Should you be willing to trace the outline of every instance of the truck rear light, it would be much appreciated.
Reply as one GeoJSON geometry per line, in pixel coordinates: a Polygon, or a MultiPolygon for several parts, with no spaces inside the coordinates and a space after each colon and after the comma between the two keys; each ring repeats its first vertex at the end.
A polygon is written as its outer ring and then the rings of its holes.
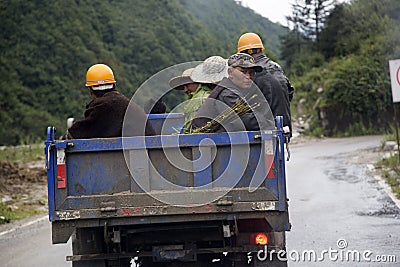
{"type": "Polygon", "coordinates": [[[65,158],[65,154],[64,149],[58,149],[57,152],[57,188],[66,188],[66,175],[65,158]]]}
{"type": "Polygon", "coordinates": [[[267,245],[268,243],[268,238],[266,234],[264,233],[255,233],[250,235],[250,242],[251,244],[262,245],[267,245]]]}
{"type": "Polygon", "coordinates": [[[65,164],[57,164],[57,187],[60,188],[66,188],[66,175],[65,164]]]}
{"type": "Polygon", "coordinates": [[[274,170],[275,169],[274,160],[274,155],[272,154],[266,154],[266,160],[267,174],[267,178],[276,178],[274,170]]]}

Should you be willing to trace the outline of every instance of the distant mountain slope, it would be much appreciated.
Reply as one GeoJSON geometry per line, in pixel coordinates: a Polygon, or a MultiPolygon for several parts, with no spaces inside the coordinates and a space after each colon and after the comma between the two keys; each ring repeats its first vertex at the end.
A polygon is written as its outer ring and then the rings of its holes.
{"type": "Polygon", "coordinates": [[[280,36],[287,34],[287,29],[279,24],[274,23],[256,13],[252,10],[242,6],[231,0],[220,0],[216,1],[202,0],[180,0],[194,16],[203,22],[211,32],[215,34],[221,43],[227,44],[231,52],[236,51],[237,45],[237,41],[241,34],[248,31],[258,33],[262,38],[268,52],[272,52],[272,55],[279,58],[280,50],[280,36]]]}
{"type": "MultiPolygon", "coordinates": [[[[77,118],[82,117],[84,108],[89,99],[84,83],[87,68],[93,64],[101,62],[109,65],[113,68],[119,87],[127,96],[131,96],[139,85],[158,71],[177,63],[196,60],[202,60],[211,55],[220,55],[227,57],[235,51],[234,44],[242,31],[249,25],[257,25],[261,20],[268,24],[267,20],[236,4],[232,0],[214,1],[195,0],[189,5],[178,0],[115,1],[54,0],[50,1],[34,0],[0,0],[0,77],[1,94],[0,99],[0,145],[17,144],[44,138],[47,125],[55,125],[62,133],[65,129],[65,119],[70,116],[77,118]],[[215,21],[204,20],[189,8],[196,4],[203,5],[204,11],[222,8],[225,4],[227,10],[238,18],[234,25],[227,21],[225,12],[215,21]],[[221,25],[227,23],[227,26],[215,28],[209,25],[221,25]]],[[[269,34],[265,27],[265,35],[269,34]]]]}

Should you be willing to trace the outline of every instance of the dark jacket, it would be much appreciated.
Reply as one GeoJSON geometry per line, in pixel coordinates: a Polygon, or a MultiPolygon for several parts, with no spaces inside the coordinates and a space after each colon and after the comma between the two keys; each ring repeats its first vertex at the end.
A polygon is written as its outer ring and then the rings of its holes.
{"type": "Polygon", "coordinates": [[[274,128],[274,123],[271,111],[265,98],[264,97],[254,84],[248,89],[240,89],[227,78],[224,78],[213,90],[210,95],[206,100],[197,113],[195,118],[192,122],[192,127],[196,129],[202,127],[208,122],[215,118],[223,112],[229,107],[231,107],[241,98],[245,98],[248,102],[249,106],[253,106],[259,103],[259,106],[254,108],[252,111],[241,116],[240,120],[236,119],[218,128],[217,132],[230,131],[254,131],[262,129],[263,130],[270,130],[274,128]],[[254,98],[250,99],[252,96],[256,96],[254,98]]]}
{"type": "Polygon", "coordinates": [[[128,130],[124,130],[124,136],[133,136],[154,135],[155,133],[151,126],[147,122],[147,117],[144,112],[143,109],[134,103],[130,103],[129,99],[117,91],[111,91],[104,94],[104,95],[93,100],[87,105],[84,114],[84,119],[75,122],[68,130],[65,139],[79,139],[98,138],[121,137],[125,113],[129,104],[129,110],[130,118],[126,121],[131,121],[135,123],[128,123],[123,126],[128,128],[128,130]]]}
{"type": "Polygon", "coordinates": [[[283,116],[284,120],[284,126],[289,126],[291,132],[292,131],[291,118],[290,106],[290,102],[293,96],[294,90],[288,79],[281,68],[278,64],[274,62],[264,55],[256,58],[256,64],[263,67],[263,71],[255,74],[256,76],[254,81],[262,92],[266,98],[271,108],[272,112],[274,116],[283,116]]]}
{"type": "Polygon", "coordinates": [[[285,75],[283,70],[279,64],[273,61],[265,55],[261,55],[255,59],[256,64],[264,68],[265,69],[277,79],[282,86],[283,88],[287,88],[288,95],[289,97],[289,101],[291,101],[293,97],[294,93],[294,89],[286,75],[285,75]]]}

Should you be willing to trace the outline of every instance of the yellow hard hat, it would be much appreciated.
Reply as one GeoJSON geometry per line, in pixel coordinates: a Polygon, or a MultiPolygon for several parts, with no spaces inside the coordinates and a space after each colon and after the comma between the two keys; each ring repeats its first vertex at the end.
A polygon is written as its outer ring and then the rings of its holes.
{"type": "Polygon", "coordinates": [[[113,73],[112,69],[108,66],[104,64],[95,64],[88,69],[86,76],[86,86],[89,87],[101,85],[108,84],[116,83],[113,73]]]}
{"type": "Polygon", "coordinates": [[[253,33],[245,33],[239,38],[238,43],[238,49],[237,53],[240,53],[249,49],[252,49],[259,48],[263,50],[265,49],[262,42],[261,38],[257,34],[253,33]]]}

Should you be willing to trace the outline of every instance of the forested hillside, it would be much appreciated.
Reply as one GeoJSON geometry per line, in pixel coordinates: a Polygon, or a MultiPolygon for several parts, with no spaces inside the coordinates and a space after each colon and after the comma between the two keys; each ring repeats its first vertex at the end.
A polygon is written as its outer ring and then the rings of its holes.
{"type": "Polygon", "coordinates": [[[271,40],[271,49],[276,56],[279,36],[286,33],[286,29],[267,20],[231,0],[215,1],[196,0],[192,1],[181,0],[113,1],[104,1],[56,0],[50,1],[32,0],[28,1],[16,0],[0,1],[0,77],[0,84],[2,92],[0,98],[0,145],[28,143],[45,137],[46,126],[55,125],[60,132],[64,132],[66,118],[72,116],[76,118],[82,117],[84,108],[89,99],[84,83],[87,68],[93,64],[101,62],[109,65],[113,68],[120,90],[130,97],[139,85],[152,75],[164,68],[174,64],[189,61],[202,60],[211,55],[220,55],[226,57],[235,52],[237,40],[242,33],[248,30],[255,31],[271,40]],[[224,10],[236,16],[227,16],[224,10]]]}
{"type": "Polygon", "coordinates": [[[259,33],[264,42],[268,55],[273,58],[279,58],[281,38],[286,32],[282,30],[282,25],[271,23],[271,21],[265,19],[260,15],[256,14],[253,10],[236,5],[232,5],[232,0],[220,0],[216,1],[202,0],[180,0],[190,12],[197,18],[202,21],[211,32],[216,34],[221,42],[227,44],[231,51],[237,50],[237,32],[255,32],[259,33]]]}
{"type": "MultiPolygon", "coordinates": [[[[296,91],[292,111],[298,118],[303,120],[309,132],[319,135],[349,135],[373,133],[381,133],[389,130],[393,123],[393,109],[388,60],[400,59],[400,0],[354,0],[347,4],[343,4],[332,7],[327,17],[320,17],[320,23],[324,18],[324,22],[319,29],[308,26],[315,25],[315,16],[306,24],[308,17],[304,15],[292,17],[292,31],[284,38],[282,55],[287,63],[286,69],[295,85],[296,91]]],[[[301,10],[313,10],[321,1],[296,0],[301,10]],[[304,9],[307,4],[309,9],[304,9]]],[[[332,0],[322,0],[327,8],[332,0]]]]}
{"type": "Polygon", "coordinates": [[[66,117],[81,118],[89,97],[84,87],[85,75],[88,67],[96,63],[105,63],[113,68],[120,90],[129,97],[147,79],[164,68],[181,62],[202,60],[211,55],[220,55],[226,57],[235,52],[237,40],[242,33],[250,31],[259,33],[265,42],[268,55],[281,63],[296,89],[292,107],[293,116],[303,122],[309,132],[319,135],[346,135],[370,133],[379,133],[389,130],[393,114],[389,74],[388,61],[400,58],[400,0],[353,0],[346,4],[335,5],[334,0],[294,0],[291,31],[266,19],[230,0],[209,1],[205,0],[90,1],[70,0],[39,1],[6,0],[0,2],[0,76],[1,93],[0,98],[0,145],[28,143],[44,139],[46,126],[55,125],[59,132],[64,132],[66,117]],[[323,16],[316,20],[314,10],[320,12],[323,16]],[[318,7],[322,3],[324,8],[318,7]]]}

